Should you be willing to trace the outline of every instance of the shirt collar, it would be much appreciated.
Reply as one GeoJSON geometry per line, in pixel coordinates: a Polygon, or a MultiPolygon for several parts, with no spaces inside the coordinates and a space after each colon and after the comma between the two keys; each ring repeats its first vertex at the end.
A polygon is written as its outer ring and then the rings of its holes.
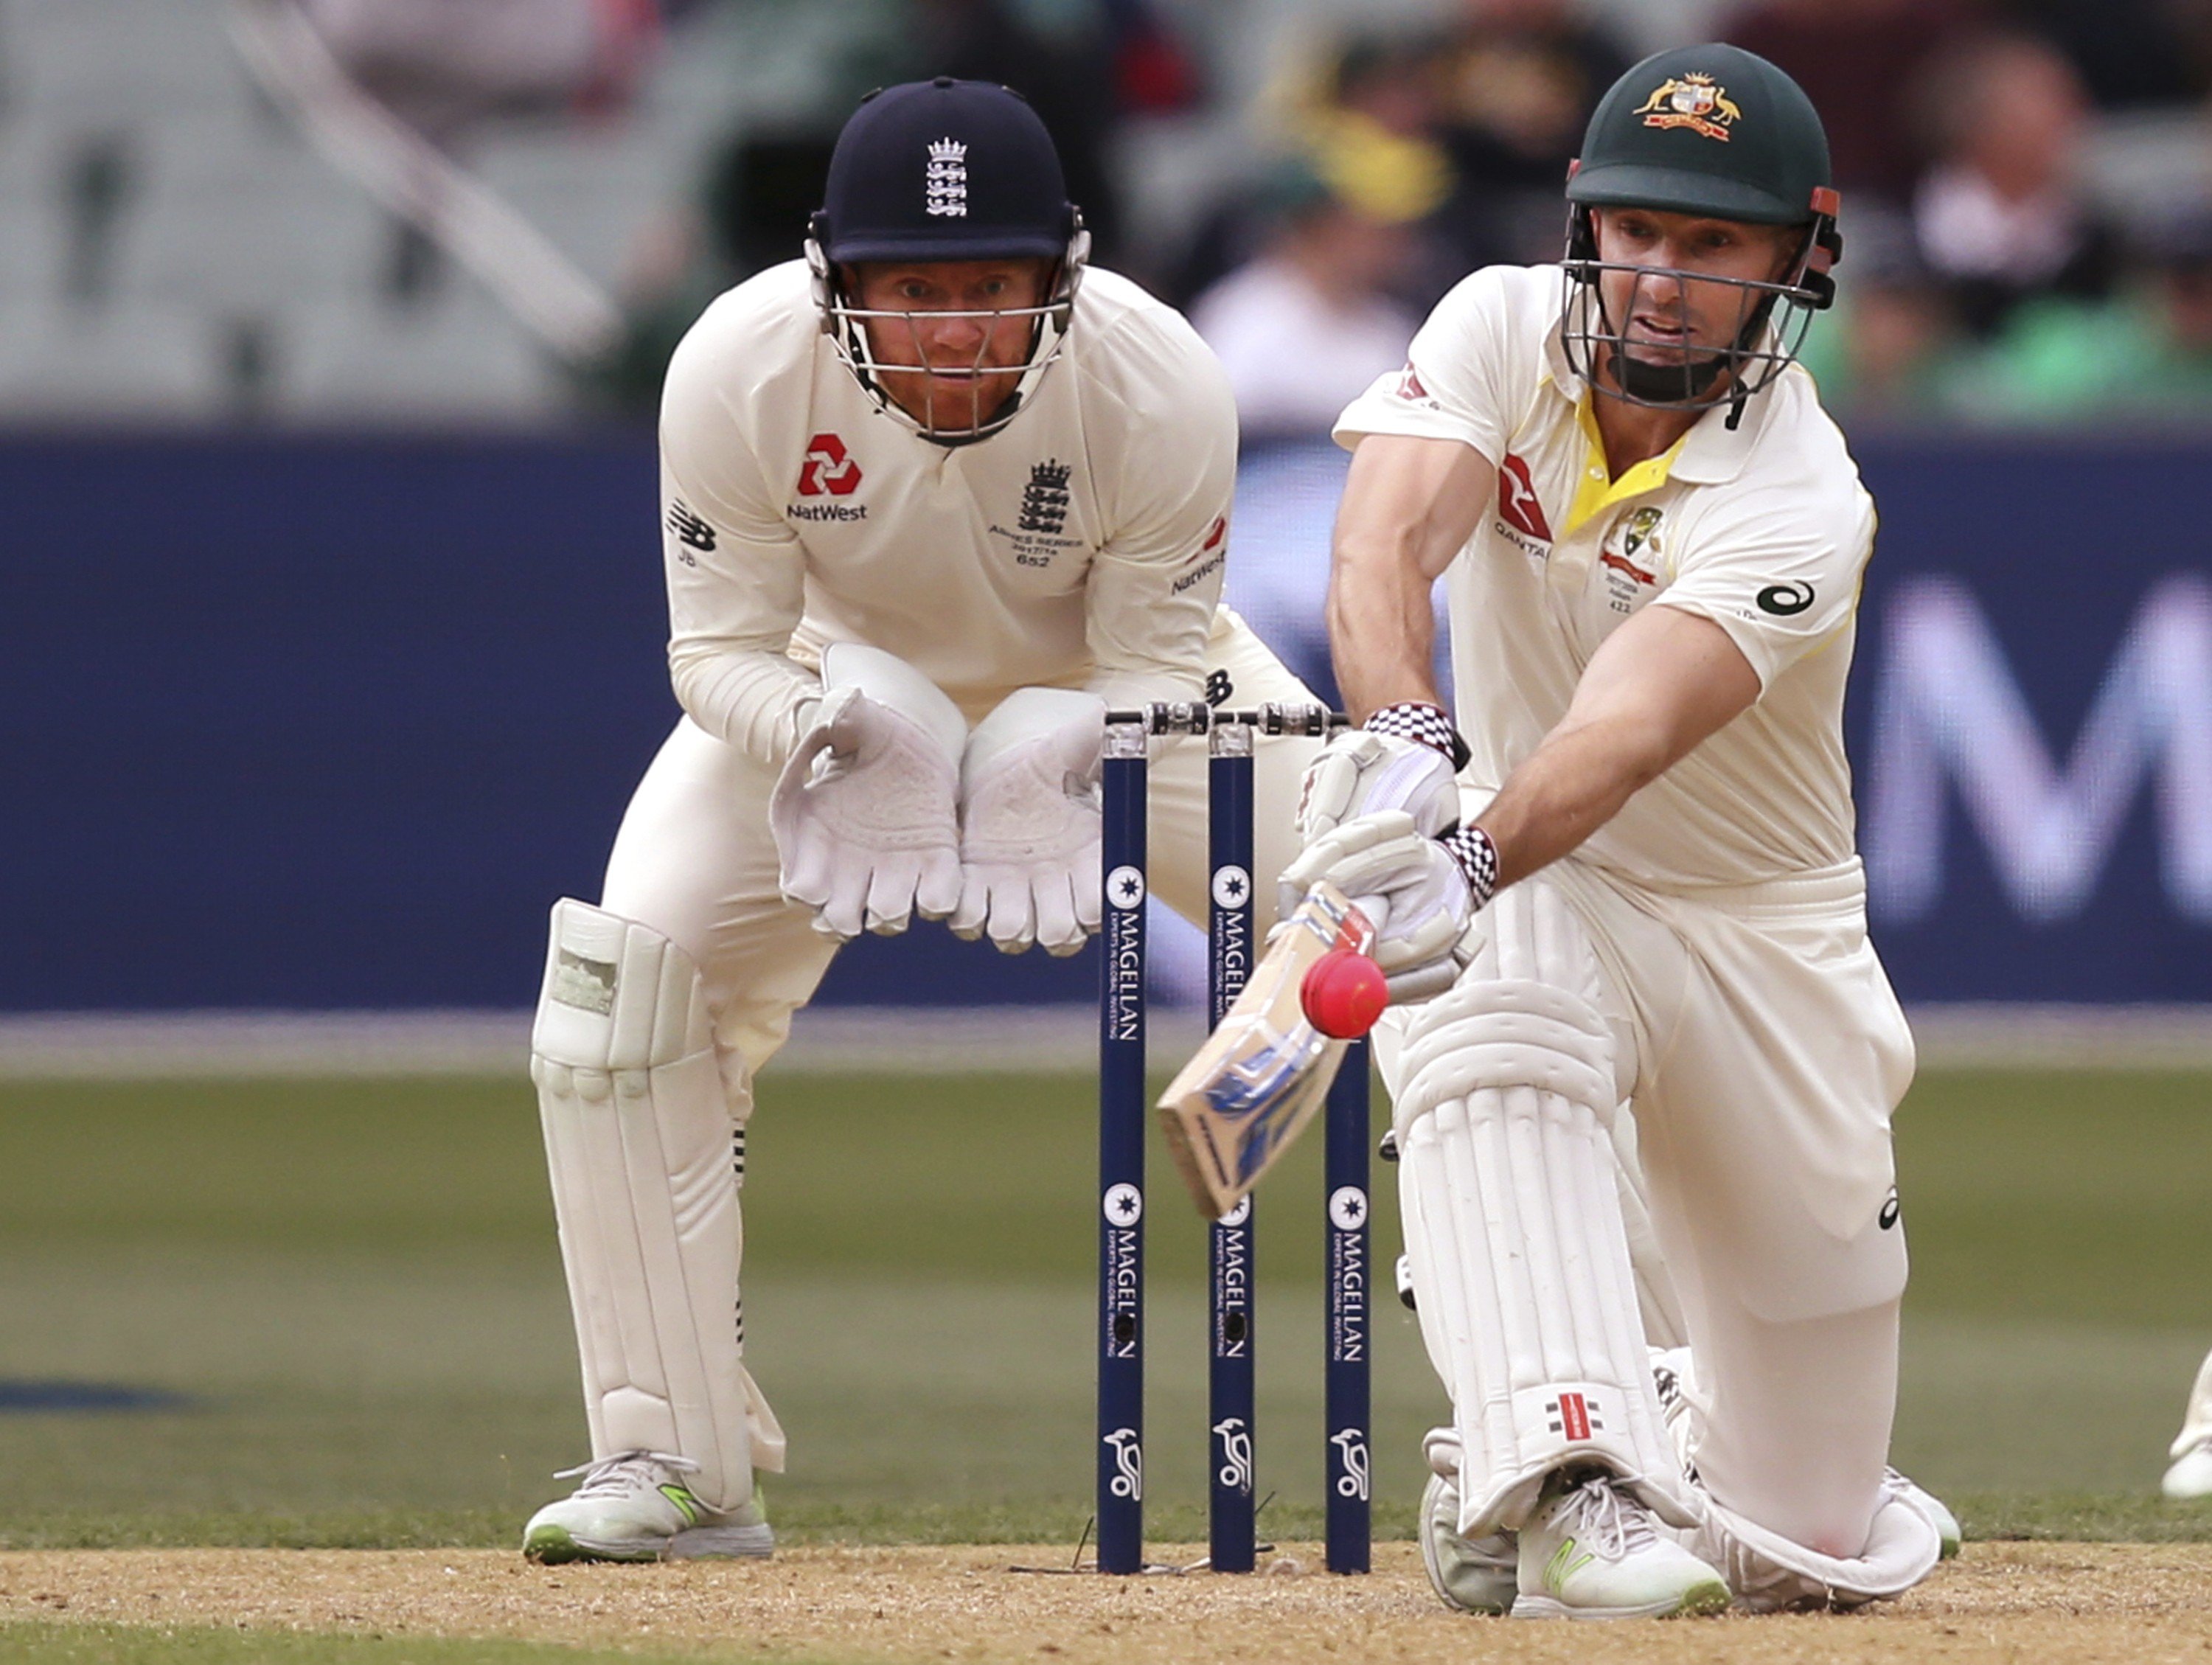
{"type": "MultiPolygon", "coordinates": [[[[1687,484],[1723,484],[1740,474],[1769,418],[1781,376],[1746,401],[1742,420],[1732,431],[1727,425],[1729,406],[1723,404],[1706,411],[1668,453],[1672,459],[1665,477],[1687,484]]],[[[1571,368],[1563,345],[1564,313],[1546,337],[1545,358],[1548,370],[1547,386],[1573,410],[1587,392],[1591,398],[1608,397],[1594,392],[1571,368]]]]}

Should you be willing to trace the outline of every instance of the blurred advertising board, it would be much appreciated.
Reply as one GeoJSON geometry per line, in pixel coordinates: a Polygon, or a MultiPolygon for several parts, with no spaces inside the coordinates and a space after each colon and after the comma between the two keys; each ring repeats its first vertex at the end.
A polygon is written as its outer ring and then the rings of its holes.
{"type": "MultiPolygon", "coordinates": [[[[9,817],[0,887],[0,1011],[521,1006],[534,998],[546,908],[559,894],[591,895],[627,793],[676,714],[666,684],[651,437],[628,433],[567,437],[21,435],[0,441],[0,495],[10,507],[0,623],[9,817]]],[[[1863,604],[1850,726],[1877,939],[1908,1000],[2212,1001],[2212,568],[2197,506],[2212,490],[2212,445],[1891,438],[1856,446],[1882,526],[1863,604]]],[[[1240,482],[1230,599],[1324,695],[1331,691],[1319,614],[1328,532],[1345,459],[1323,441],[1256,447],[1240,482]]],[[[830,974],[823,1000],[908,1005],[1083,1000],[1096,985],[1092,960],[1009,959],[935,929],[856,945],[830,974]]]]}

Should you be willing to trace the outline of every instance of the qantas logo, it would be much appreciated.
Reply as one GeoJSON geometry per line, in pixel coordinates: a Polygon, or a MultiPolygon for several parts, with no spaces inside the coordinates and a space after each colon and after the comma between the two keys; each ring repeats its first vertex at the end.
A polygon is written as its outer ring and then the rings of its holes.
{"type": "Polygon", "coordinates": [[[797,491],[801,497],[827,495],[842,497],[850,495],[861,483],[862,472],[839,437],[829,432],[812,435],[798,478],[797,491]]]}
{"type": "Polygon", "coordinates": [[[1434,405],[1436,402],[1419,379],[1410,361],[1401,374],[1395,391],[1397,397],[1403,400],[1434,405]]]}
{"type": "Polygon", "coordinates": [[[1553,538],[1542,510],[1526,462],[1516,455],[1508,453],[1498,471],[1498,508],[1501,518],[1510,526],[1526,535],[1549,543],[1553,538]]]}

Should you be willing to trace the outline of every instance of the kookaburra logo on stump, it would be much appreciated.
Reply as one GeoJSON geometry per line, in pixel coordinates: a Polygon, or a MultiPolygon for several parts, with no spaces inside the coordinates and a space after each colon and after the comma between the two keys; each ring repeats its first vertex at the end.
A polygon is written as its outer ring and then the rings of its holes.
{"type": "Polygon", "coordinates": [[[946,137],[930,143],[925,184],[927,213],[932,216],[964,217],[967,214],[967,193],[966,144],[946,137]]]}

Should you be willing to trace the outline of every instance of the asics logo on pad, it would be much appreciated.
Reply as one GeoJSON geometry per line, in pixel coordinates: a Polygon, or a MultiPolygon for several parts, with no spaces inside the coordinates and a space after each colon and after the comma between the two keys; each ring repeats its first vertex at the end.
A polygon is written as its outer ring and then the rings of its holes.
{"type": "Polygon", "coordinates": [[[797,491],[800,496],[830,495],[848,496],[861,483],[862,472],[840,438],[831,432],[812,435],[798,478],[797,491]]]}

